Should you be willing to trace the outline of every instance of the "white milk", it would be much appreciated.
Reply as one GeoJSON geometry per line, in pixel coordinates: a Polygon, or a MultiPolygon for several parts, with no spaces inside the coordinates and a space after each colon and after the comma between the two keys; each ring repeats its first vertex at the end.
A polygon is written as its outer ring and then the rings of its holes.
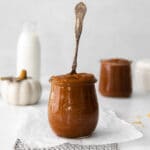
{"type": "Polygon", "coordinates": [[[22,69],[26,69],[27,71],[28,76],[29,76],[35,79],[39,80],[40,78],[40,67],[41,63],[40,56],[40,44],[38,36],[36,32],[35,31],[34,24],[28,23],[29,24],[25,24],[22,32],[19,38],[17,48],[17,75],[19,75],[19,74],[22,69]]]}

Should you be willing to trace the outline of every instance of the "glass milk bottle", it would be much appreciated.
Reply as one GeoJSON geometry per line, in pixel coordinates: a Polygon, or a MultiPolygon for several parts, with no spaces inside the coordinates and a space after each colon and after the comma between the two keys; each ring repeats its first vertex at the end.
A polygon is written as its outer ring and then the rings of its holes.
{"type": "Polygon", "coordinates": [[[19,75],[19,74],[22,69],[26,69],[28,73],[28,75],[34,79],[40,80],[40,61],[41,63],[40,56],[40,42],[37,34],[35,30],[35,24],[31,23],[27,23],[25,24],[24,24],[22,33],[20,35],[17,46],[17,75],[19,75]]]}

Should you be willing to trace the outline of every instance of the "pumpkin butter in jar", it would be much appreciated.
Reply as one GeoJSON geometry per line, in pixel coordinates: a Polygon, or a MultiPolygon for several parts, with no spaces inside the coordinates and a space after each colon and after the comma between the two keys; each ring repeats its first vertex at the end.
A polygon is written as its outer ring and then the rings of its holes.
{"type": "Polygon", "coordinates": [[[76,72],[78,51],[80,38],[81,37],[83,20],[86,13],[86,6],[84,3],[80,2],[80,3],[76,5],[75,10],[76,15],[75,34],[75,39],[76,43],[74,59],[73,60],[72,69],[70,73],[63,75],[55,76],[51,77],[50,81],[51,83],[51,89],[48,107],[48,117],[50,125],[53,130],[58,136],[70,138],[76,138],[83,137],[91,135],[94,130],[96,127],[98,120],[98,106],[96,93],[95,88],[95,84],[96,80],[93,74],[85,73],[78,73],[76,72]]]}
{"type": "Polygon", "coordinates": [[[51,92],[49,100],[48,112],[49,120],[51,126],[54,132],[59,136],[71,138],[81,137],[90,135],[94,130],[96,127],[98,120],[98,106],[96,93],[95,89],[95,85],[94,85],[96,81],[94,75],[86,73],[79,73],[77,74],[70,74],[55,76],[51,77],[50,81],[51,83],[51,92]]]}
{"type": "Polygon", "coordinates": [[[114,58],[110,59],[105,59],[101,61],[101,66],[99,87],[99,91],[103,96],[114,97],[119,97],[123,98],[130,97],[132,93],[132,83],[131,66],[131,61],[127,60],[128,59],[117,58],[114,58]]]}

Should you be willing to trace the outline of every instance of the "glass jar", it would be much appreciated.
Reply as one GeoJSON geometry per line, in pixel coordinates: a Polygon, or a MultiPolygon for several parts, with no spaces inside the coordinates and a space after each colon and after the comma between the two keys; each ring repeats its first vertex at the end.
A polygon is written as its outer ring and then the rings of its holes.
{"type": "Polygon", "coordinates": [[[132,87],[131,70],[131,61],[129,61],[125,59],[106,59],[101,61],[101,71],[100,76],[99,89],[100,93],[104,96],[115,97],[128,97],[131,95],[132,91],[132,87]]]}
{"type": "Polygon", "coordinates": [[[57,76],[53,76],[50,80],[51,84],[51,89],[48,107],[48,117],[50,125],[53,130],[58,136],[70,138],[74,138],[88,136],[93,132],[96,127],[98,120],[98,105],[96,93],[95,89],[95,85],[94,85],[96,81],[95,77],[91,74],[83,73],[79,73],[81,74],[72,74],[74,75],[69,74],[57,76]]]}

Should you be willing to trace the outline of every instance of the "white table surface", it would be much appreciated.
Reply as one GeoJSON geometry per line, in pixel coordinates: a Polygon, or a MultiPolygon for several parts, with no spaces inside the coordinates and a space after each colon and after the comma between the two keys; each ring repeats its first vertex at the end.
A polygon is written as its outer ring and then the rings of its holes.
{"type": "MultiPolygon", "coordinates": [[[[133,141],[125,143],[119,144],[120,148],[120,150],[150,150],[150,118],[146,115],[150,113],[150,95],[146,94],[140,94],[136,92],[134,94],[133,92],[132,98],[128,99],[116,99],[100,97],[99,99],[101,103],[102,106],[103,104],[103,107],[108,107],[109,109],[113,109],[117,114],[119,117],[130,123],[132,123],[141,119],[142,125],[135,125],[139,131],[140,130],[143,134],[144,136],[140,139],[133,141]]],[[[113,123],[112,124],[113,126],[113,123]]]]}
{"type": "MultiPolygon", "coordinates": [[[[119,117],[131,123],[137,120],[137,116],[142,121],[143,125],[135,125],[144,135],[144,137],[140,139],[133,141],[119,144],[120,148],[120,150],[150,150],[150,119],[146,116],[150,111],[150,95],[146,94],[140,94],[136,92],[134,92],[131,98],[127,99],[119,99],[109,98],[103,97],[98,94],[99,103],[104,107],[115,111],[119,117]]],[[[23,108],[19,107],[16,107],[8,105],[7,103],[0,98],[0,119],[1,117],[0,126],[0,149],[3,150],[12,150],[12,143],[14,143],[15,128],[17,124],[17,120],[16,116],[11,114],[11,110],[15,109],[19,112],[23,108]],[[10,113],[7,112],[10,111],[10,113]]],[[[42,98],[40,103],[37,105],[35,105],[35,107],[39,107],[45,105],[46,108],[47,104],[49,98],[45,99],[42,98]]],[[[44,93],[48,96],[48,92],[44,93]]],[[[24,110],[28,107],[23,107],[24,110]]]]}

